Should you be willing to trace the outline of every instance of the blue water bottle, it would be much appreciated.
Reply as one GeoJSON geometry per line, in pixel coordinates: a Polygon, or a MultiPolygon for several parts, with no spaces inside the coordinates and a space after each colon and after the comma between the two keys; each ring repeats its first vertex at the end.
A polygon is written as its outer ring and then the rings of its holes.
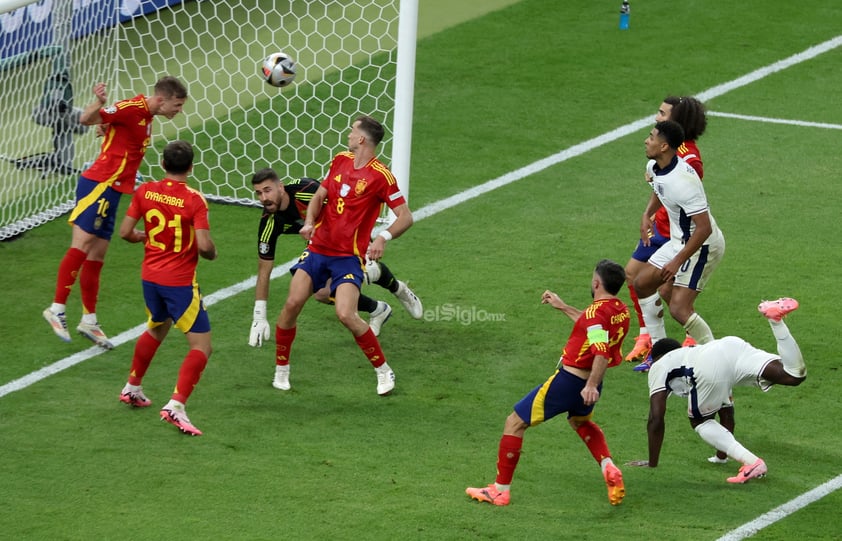
{"type": "Polygon", "coordinates": [[[630,6],[628,0],[623,0],[620,12],[619,29],[624,30],[629,30],[630,10],[630,6]]]}

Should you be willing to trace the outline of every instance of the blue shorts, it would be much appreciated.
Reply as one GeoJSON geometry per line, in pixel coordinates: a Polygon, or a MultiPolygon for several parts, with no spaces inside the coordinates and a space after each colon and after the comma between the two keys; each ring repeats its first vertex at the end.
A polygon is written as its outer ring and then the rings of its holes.
{"type": "Polygon", "coordinates": [[[653,234],[650,238],[650,246],[644,246],[642,240],[639,240],[638,245],[631,257],[636,260],[644,263],[648,261],[660,247],[667,243],[670,239],[661,235],[661,234],[657,232],[657,229],[653,227],[653,234]]]}
{"type": "Polygon", "coordinates": [[[343,283],[354,283],[360,290],[364,277],[364,265],[362,259],[356,256],[326,256],[305,250],[301,255],[297,263],[290,268],[293,273],[299,269],[305,271],[312,279],[314,292],[326,286],[328,280],[331,280],[330,296],[333,297],[338,286],[343,283]]]}
{"type": "Polygon", "coordinates": [[[172,319],[176,328],[184,332],[205,333],[211,330],[208,315],[203,304],[198,285],[186,286],[163,286],[144,280],[142,283],[143,293],[149,318],[147,324],[149,328],[153,328],[163,323],[168,319],[172,319]]]}
{"type": "Polygon", "coordinates": [[[109,241],[113,235],[121,194],[105,183],[94,181],[80,175],[76,190],[76,204],[68,221],[72,224],[91,234],[109,241]]]}
{"type": "MultiPolygon", "coordinates": [[[[514,410],[523,421],[531,426],[535,426],[561,413],[568,412],[568,419],[572,417],[585,417],[591,414],[594,405],[586,406],[580,393],[587,381],[560,368],[543,384],[535,388],[514,405],[514,410]]],[[[602,385],[597,388],[601,391],[602,385]]]]}

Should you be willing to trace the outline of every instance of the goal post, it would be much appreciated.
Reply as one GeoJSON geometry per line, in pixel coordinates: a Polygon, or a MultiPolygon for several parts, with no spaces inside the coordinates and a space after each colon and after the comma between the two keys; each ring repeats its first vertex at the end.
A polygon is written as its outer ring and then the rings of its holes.
{"type": "Polygon", "coordinates": [[[183,114],[172,120],[156,117],[152,141],[139,171],[145,179],[162,177],[161,152],[166,143],[177,138],[193,143],[197,152],[192,180],[209,199],[254,205],[250,174],[263,167],[274,167],[282,178],[323,177],[333,155],[344,149],[350,124],[358,114],[370,114],[384,123],[387,132],[379,150],[380,157],[392,166],[402,190],[408,195],[418,0],[255,0],[248,2],[209,0],[54,0],[48,1],[0,0],[0,225],[0,241],[66,213],[73,205],[76,176],[85,163],[97,157],[100,142],[93,131],[73,123],[73,112],[92,101],[92,87],[98,80],[106,82],[109,102],[151,92],[154,82],[164,74],[180,78],[188,88],[189,98],[183,114]],[[296,60],[298,76],[292,85],[281,89],[265,84],[257,72],[264,57],[281,50],[296,60]],[[61,114],[42,106],[42,102],[60,103],[61,114]]]}

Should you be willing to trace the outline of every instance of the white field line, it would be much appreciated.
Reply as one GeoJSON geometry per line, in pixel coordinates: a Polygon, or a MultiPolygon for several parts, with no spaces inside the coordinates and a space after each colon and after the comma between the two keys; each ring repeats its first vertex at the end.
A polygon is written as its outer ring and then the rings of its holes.
{"type": "Polygon", "coordinates": [[[802,127],[842,130],[842,125],[836,124],[823,123],[795,120],[755,116],[712,111],[708,111],[706,115],[710,116],[735,119],[749,121],[778,124],[790,125],[802,127]]]}
{"type": "MultiPolygon", "coordinates": [[[[717,541],[740,541],[757,533],[762,529],[774,523],[841,488],[842,488],[842,474],[835,478],[768,512],[720,537],[717,541]]],[[[805,533],[805,537],[810,538],[809,533],[805,533]]]]}
{"type": "MultiPolygon", "coordinates": [[[[649,126],[652,122],[651,117],[645,117],[559,152],[555,154],[455,195],[413,211],[416,220],[421,220],[494,190],[573,158],[649,126]]],[[[696,95],[698,99],[705,102],[762,79],[770,75],[811,59],[842,45],[841,35],[782,60],[756,70],[731,81],[714,87],[696,95]]],[[[720,541],[739,541],[753,535],[762,529],[842,487],[842,474],[836,478],[790,501],[721,537],[720,541]]],[[[102,353],[98,347],[93,347],[61,360],[39,370],[0,386],[0,397],[25,388],[49,376],[62,371],[102,353]]],[[[256,276],[213,293],[203,298],[207,307],[255,287],[256,276]]],[[[840,129],[837,125],[789,121],[720,113],[711,113],[715,116],[835,129],[840,129]]],[[[121,345],[138,337],[146,327],[144,323],[111,338],[115,346],[121,345]]],[[[275,268],[272,273],[272,280],[287,273],[294,259],[275,268]]]]}

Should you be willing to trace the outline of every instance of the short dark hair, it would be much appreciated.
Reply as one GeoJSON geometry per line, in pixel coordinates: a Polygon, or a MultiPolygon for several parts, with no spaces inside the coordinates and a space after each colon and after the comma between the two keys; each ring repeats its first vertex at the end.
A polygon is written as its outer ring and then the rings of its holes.
{"type": "Polygon", "coordinates": [[[667,120],[656,123],[655,128],[661,137],[666,141],[670,148],[676,150],[685,141],[684,131],[680,124],[672,120],[667,120]]]}
{"type": "Polygon", "coordinates": [[[607,292],[615,296],[622,288],[625,283],[626,276],[623,266],[609,259],[603,259],[596,264],[595,272],[600,278],[607,292]]]}
{"type": "Polygon", "coordinates": [[[700,101],[693,97],[681,97],[676,105],[674,104],[670,115],[670,119],[680,124],[684,131],[684,140],[696,140],[704,133],[707,125],[706,106],[700,101]]]}
{"type": "Polygon", "coordinates": [[[359,128],[367,134],[376,147],[382,140],[385,134],[385,130],[382,124],[371,116],[365,115],[361,115],[354,120],[360,123],[359,128]]]}
{"type": "Polygon", "coordinates": [[[154,93],[165,98],[187,99],[188,95],[186,86],[178,79],[172,76],[164,76],[156,82],[154,89],[154,93]]]}
{"type": "Polygon", "coordinates": [[[267,180],[279,181],[280,179],[278,175],[274,169],[268,167],[259,170],[254,174],[251,181],[252,185],[256,185],[267,180]]]}
{"type": "Polygon", "coordinates": [[[163,151],[163,167],[167,173],[176,174],[185,174],[189,171],[193,163],[194,155],[192,145],[185,141],[178,140],[170,142],[166,145],[163,151]]]}
{"type": "Polygon", "coordinates": [[[662,338],[654,343],[651,349],[651,356],[653,361],[656,361],[671,351],[681,348],[682,346],[678,341],[672,338],[662,338]]]}

